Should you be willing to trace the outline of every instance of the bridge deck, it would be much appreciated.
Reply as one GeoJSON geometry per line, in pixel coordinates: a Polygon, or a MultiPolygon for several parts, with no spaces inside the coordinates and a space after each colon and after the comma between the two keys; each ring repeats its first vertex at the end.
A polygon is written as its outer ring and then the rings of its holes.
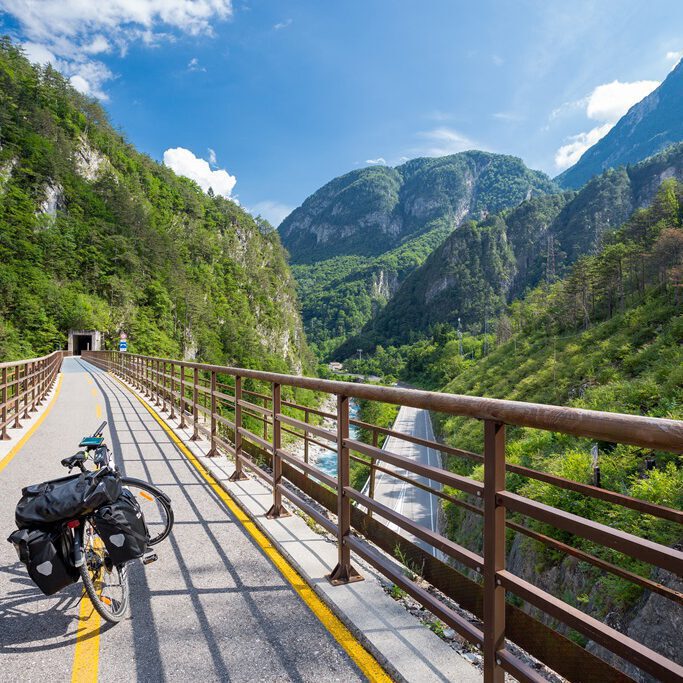
{"type": "Polygon", "coordinates": [[[74,358],[65,359],[61,391],[50,413],[17,455],[0,474],[0,529],[7,536],[13,528],[14,507],[24,485],[64,475],[59,459],[75,451],[79,440],[103,419],[110,421],[107,435],[124,473],[153,482],[171,495],[176,519],[173,535],[159,546],[159,561],[144,568],[138,561],[130,566],[131,618],[114,627],[99,623],[86,600],[81,606],[81,582],[49,598],[34,587],[10,544],[0,542],[0,679],[9,681],[70,680],[75,667],[82,667],[78,680],[113,680],[351,681],[364,679],[356,665],[289,585],[143,406],[108,375],[74,358]]]}

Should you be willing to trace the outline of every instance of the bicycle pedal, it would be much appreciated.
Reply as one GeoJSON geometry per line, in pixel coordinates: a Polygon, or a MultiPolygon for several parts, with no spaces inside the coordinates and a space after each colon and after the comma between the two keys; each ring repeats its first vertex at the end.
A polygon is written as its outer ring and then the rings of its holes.
{"type": "Polygon", "coordinates": [[[158,559],[158,556],[156,552],[152,551],[147,551],[142,557],[142,563],[145,565],[152,563],[158,559]]]}

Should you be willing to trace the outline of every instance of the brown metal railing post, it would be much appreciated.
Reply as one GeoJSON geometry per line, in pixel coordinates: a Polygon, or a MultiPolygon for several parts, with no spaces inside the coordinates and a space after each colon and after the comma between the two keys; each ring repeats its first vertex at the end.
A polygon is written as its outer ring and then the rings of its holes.
{"type": "Polygon", "coordinates": [[[175,395],[174,397],[175,389],[175,365],[171,360],[170,367],[170,393],[169,391],[170,410],[169,419],[175,419],[176,416],[175,411],[175,395]]]}
{"type": "Polygon", "coordinates": [[[278,417],[282,410],[281,391],[281,385],[273,382],[272,397],[272,475],[273,497],[273,504],[265,516],[271,518],[277,518],[289,516],[289,514],[282,504],[282,495],[279,489],[282,477],[282,459],[278,452],[281,448],[281,424],[278,417]]]}
{"type": "Polygon", "coordinates": [[[7,385],[7,367],[2,367],[2,406],[1,410],[2,430],[0,436],[0,440],[8,440],[11,438],[7,433],[7,398],[8,394],[7,385]]]}
{"type": "Polygon", "coordinates": [[[14,411],[15,419],[13,427],[16,428],[21,428],[20,419],[20,365],[15,365],[13,369],[14,402],[14,411]]]}
{"type": "Polygon", "coordinates": [[[249,478],[243,472],[241,457],[242,457],[242,434],[239,432],[242,427],[242,408],[240,404],[242,399],[242,378],[235,375],[235,387],[234,398],[235,402],[234,419],[235,424],[234,433],[235,459],[235,470],[228,480],[232,481],[245,480],[249,478]]]}
{"type": "Polygon", "coordinates": [[[483,598],[484,667],[484,683],[504,683],[504,673],[497,653],[505,647],[505,590],[500,584],[497,573],[505,569],[506,531],[506,515],[505,506],[497,504],[497,494],[505,490],[505,424],[487,419],[484,424],[484,588],[483,598]]]}
{"type": "Polygon", "coordinates": [[[157,407],[161,406],[161,393],[160,379],[161,373],[159,360],[154,360],[154,377],[153,388],[155,400],[155,404],[157,407]]]}
{"type": "Polygon", "coordinates": [[[196,366],[193,369],[192,406],[193,428],[193,433],[190,440],[196,441],[199,437],[198,430],[198,416],[199,412],[198,405],[198,390],[199,372],[196,366]]]}
{"type": "Polygon", "coordinates": [[[207,455],[209,457],[213,457],[217,455],[216,440],[217,423],[216,414],[217,407],[216,402],[216,372],[211,370],[210,379],[210,449],[207,455]]]}
{"type": "Polygon", "coordinates": [[[161,411],[164,412],[167,410],[167,363],[164,359],[164,361],[160,361],[161,373],[161,390],[162,404],[161,411]]]}
{"type": "MultiPolygon", "coordinates": [[[[307,465],[309,461],[309,436],[307,431],[304,431],[304,461],[307,465]]],[[[306,409],[304,412],[304,421],[308,424],[310,419],[309,415],[309,411],[306,409]]],[[[308,473],[305,471],[305,477],[308,477],[308,473]]]]}
{"type": "MultiPolygon", "coordinates": [[[[35,379],[35,363],[31,363],[26,365],[27,378],[27,387],[29,391],[30,395],[30,405],[29,412],[34,412],[37,410],[36,405],[36,388],[37,390],[35,379]]],[[[27,402],[29,400],[27,394],[27,402]]]]}
{"type": "Polygon", "coordinates": [[[23,366],[24,370],[23,375],[23,387],[22,391],[24,402],[24,408],[23,419],[30,419],[29,410],[29,389],[28,368],[28,364],[25,363],[23,366]]]}
{"type": "Polygon", "coordinates": [[[180,374],[180,399],[179,404],[180,416],[179,429],[186,429],[185,412],[186,405],[185,388],[185,366],[181,365],[179,366],[180,374]]]}
{"type": "Polygon", "coordinates": [[[37,380],[37,388],[36,390],[37,394],[34,406],[41,406],[43,403],[45,370],[45,366],[47,362],[44,358],[38,361],[37,380]]]}
{"type": "Polygon", "coordinates": [[[350,455],[349,450],[345,443],[349,436],[349,397],[338,395],[337,400],[337,520],[338,542],[338,563],[327,579],[334,585],[340,585],[363,580],[363,577],[351,566],[350,548],[347,541],[351,528],[351,500],[343,490],[350,485],[350,455]]]}
{"type": "MultiPolygon", "coordinates": [[[[370,460],[369,489],[369,497],[374,500],[375,496],[376,482],[376,460],[373,456],[370,460]]],[[[378,432],[375,430],[373,430],[372,444],[375,449],[378,445],[378,432]]],[[[368,509],[368,516],[372,518],[373,511],[368,509]]]]}

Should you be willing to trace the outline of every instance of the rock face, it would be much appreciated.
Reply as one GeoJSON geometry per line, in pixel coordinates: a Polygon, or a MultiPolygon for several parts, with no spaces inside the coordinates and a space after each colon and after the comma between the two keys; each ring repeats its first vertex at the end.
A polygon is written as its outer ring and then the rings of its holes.
{"type": "Polygon", "coordinates": [[[606,169],[636,163],[660,151],[673,144],[683,141],[683,62],[679,62],[677,66],[657,89],[630,109],[607,135],[586,151],[579,161],[556,179],[561,186],[569,188],[579,188],[591,178],[606,169]]]}
{"type": "Polygon", "coordinates": [[[65,205],[63,189],[59,183],[50,182],[46,185],[44,198],[39,207],[39,213],[44,214],[53,219],[56,217],[58,210],[63,209],[65,205]]]}
{"type": "Polygon", "coordinates": [[[284,245],[290,253],[298,283],[304,321],[309,338],[314,343],[328,345],[332,339],[341,341],[355,333],[392,298],[403,280],[455,229],[468,217],[480,219],[533,197],[558,189],[544,174],[529,170],[518,158],[473,151],[445,157],[415,159],[396,168],[374,167],[354,171],[330,182],[310,197],[282,223],[279,230],[284,245]]]}
{"type": "Polygon", "coordinates": [[[357,170],[333,180],[315,193],[285,219],[279,229],[284,245],[290,252],[293,263],[310,263],[341,255],[375,256],[386,252],[429,228],[433,221],[444,219],[457,226],[467,216],[481,218],[487,214],[518,204],[527,197],[557,189],[543,173],[529,170],[518,158],[473,151],[444,157],[415,159],[395,168],[381,166],[357,170]]]}
{"type": "MultiPolygon", "coordinates": [[[[660,595],[646,591],[638,602],[625,613],[616,606],[604,604],[604,592],[601,581],[603,574],[596,571],[594,575],[581,566],[576,558],[566,557],[562,562],[545,564],[538,545],[518,535],[513,543],[508,559],[507,569],[545,591],[600,619],[608,625],[678,664],[683,664],[683,649],[680,644],[683,631],[683,611],[672,601],[660,595]]],[[[587,641],[586,648],[640,683],[655,683],[656,679],[642,672],[635,666],[625,662],[593,641],[587,641]]],[[[651,577],[654,581],[679,592],[683,592],[683,579],[658,568],[651,577]]],[[[564,633],[568,633],[569,629],[540,611],[527,605],[525,609],[536,618],[564,633]]]]}
{"type": "Polygon", "coordinates": [[[88,181],[95,181],[107,169],[112,167],[107,158],[91,145],[85,137],[81,136],[80,141],[80,146],[76,151],[75,158],[76,168],[79,174],[88,181]]]}
{"type": "MultiPolygon", "coordinates": [[[[683,649],[681,639],[683,632],[683,610],[668,599],[658,594],[647,592],[633,609],[619,618],[616,627],[625,634],[679,664],[683,666],[683,649]]],[[[621,660],[591,641],[587,648],[640,683],[655,683],[657,679],[642,672],[636,667],[621,660]]],[[[663,570],[657,570],[653,577],[654,581],[679,592],[683,592],[683,579],[663,570]]]]}

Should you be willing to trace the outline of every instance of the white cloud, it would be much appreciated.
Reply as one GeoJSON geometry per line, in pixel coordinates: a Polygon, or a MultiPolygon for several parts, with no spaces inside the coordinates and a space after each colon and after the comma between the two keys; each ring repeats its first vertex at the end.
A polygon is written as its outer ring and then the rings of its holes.
{"type": "Polygon", "coordinates": [[[188,149],[179,147],[165,150],[163,157],[163,163],[177,174],[192,179],[206,192],[211,187],[215,194],[229,197],[236,183],[236,178],[223,169],[212,170],[209,164],[206,160],[197,157],[188,149]]]}
{"type": "Polygon", "coordinates": [[[497,112],[492,115],[493,118],[498,120],[510,122],[519,122],[524,120],[524,117],[522,115],[512,112],[508,112],[505,111],[501,112],[497,112]]]}
{"type": "Polygon", "coordinates": [[[281,30],[289,27],[292,23],[292,20],[293,19],[289,18],[282,22],[277,23],[272,27],[276,30],[281,30]]]}
{"type": "Polygon", "coordinates": [[[209,156],[209,163],[214,167],[217,163],[217,159],[216,152],[211,148],[207,148],[207,149],[209,156]]]}
{"type": "Polygon", "coordinates": [[[89,43],[81,47],[87,54],[97,54],[109,52],[111,50],[111,46],[108,40],[102,34],[96,34],[89,43]]]}
{"type": "Polygon", "coordinates": [[[260,215],[266,219],[272,225],[277,228],[280,224],[294,209],[294,208],[283,203],[267,200],[254,204],[248,211],[255,216],[260,215]]]}
{"type": "Polygon", "coordinates": [[[50,63],[56,64],[57,59],[53,52],[43,45],[41,44],[31,42],[27,42],[22,45],[27,57],[31,62],[43,65],[50,63]]]}
{"type": "Polygon", "coordinates": [[[677,64],[683,56],[683,50],[679,51],[670,51],[666,53],[666,61],[672,61],[677,64]]]}
{"type": "Polygon", "coordinates": [[[206,72],[206,68],[200,65],[199,61],[197,57],[193,57],[187,65],[187,69],[191,72],[206,72]]]}
{"type": "Polygon", "coordinates": [[[624,83],[617,80],[597,86],[586,98],[565,104],[551,113],[551,120],[565,112],[578,108],[585,108],[585,115],[589,119],[600,123],[588,131],[570,136],[555,154],[555,164],[558,170],[564,170],[577,162],[585,151],[605,136],[623,115],[635,104],[651,93],[661,83],[648,80],[624,83]]]}
{"type": "Polygon", "coordinates": [[[423,145],[415,149],[415,152],[424,156],[443,156],[452,154],[471,149],[484,149],[466,136],[453,129],[445,127],[440,127],[427,131],[423,131],[416,134],[424,141],[423,145]]]}
{"type": "Polygon", "coordinates": [[[616,80],[610,83],[597,86],[589,96],[586,109],[586,115],[592,120],[615,123],[635,104],[652,92],[660,83],[656,81],[640,81],[625,83],[616,80]]]}
{"type": "Polygon", "coordinates": [[[386,165],[386,161],[383,157],[379,157],[375,159],[368,159],[364,162],[367,164],[374,165],[386,165]]]}
{"type": "Polygon", "coordinates": [[[86,0],[0,0],[0,11],[12,15],[19,24],[26,52],[33,61],[52,64],[70,78],[75,87],[90,95],[105,98],[102,85],[114,75],[102,62],[93,60],[92,56],[110,52],[116,48],[122,57],[126,55],[130,43],[140,42],[149,47],[157,46],[160,41],[174,39],[168,29],[192,35],[212,35],[212,21],[228,19],[232,13],[232,0],[108,0],[104,1],[86,0]]]}
{"type": "Polygon", "coordinates": [[[603,125],[596,127],[585,133],[580,133],[569,138],[567,143],[559,148],[555,155],[555,162],[556,166],[559,170],[563,170],[575,164],[587,149],[592,146],[608,133],[613,126],[610,122],[603,125]]]}

